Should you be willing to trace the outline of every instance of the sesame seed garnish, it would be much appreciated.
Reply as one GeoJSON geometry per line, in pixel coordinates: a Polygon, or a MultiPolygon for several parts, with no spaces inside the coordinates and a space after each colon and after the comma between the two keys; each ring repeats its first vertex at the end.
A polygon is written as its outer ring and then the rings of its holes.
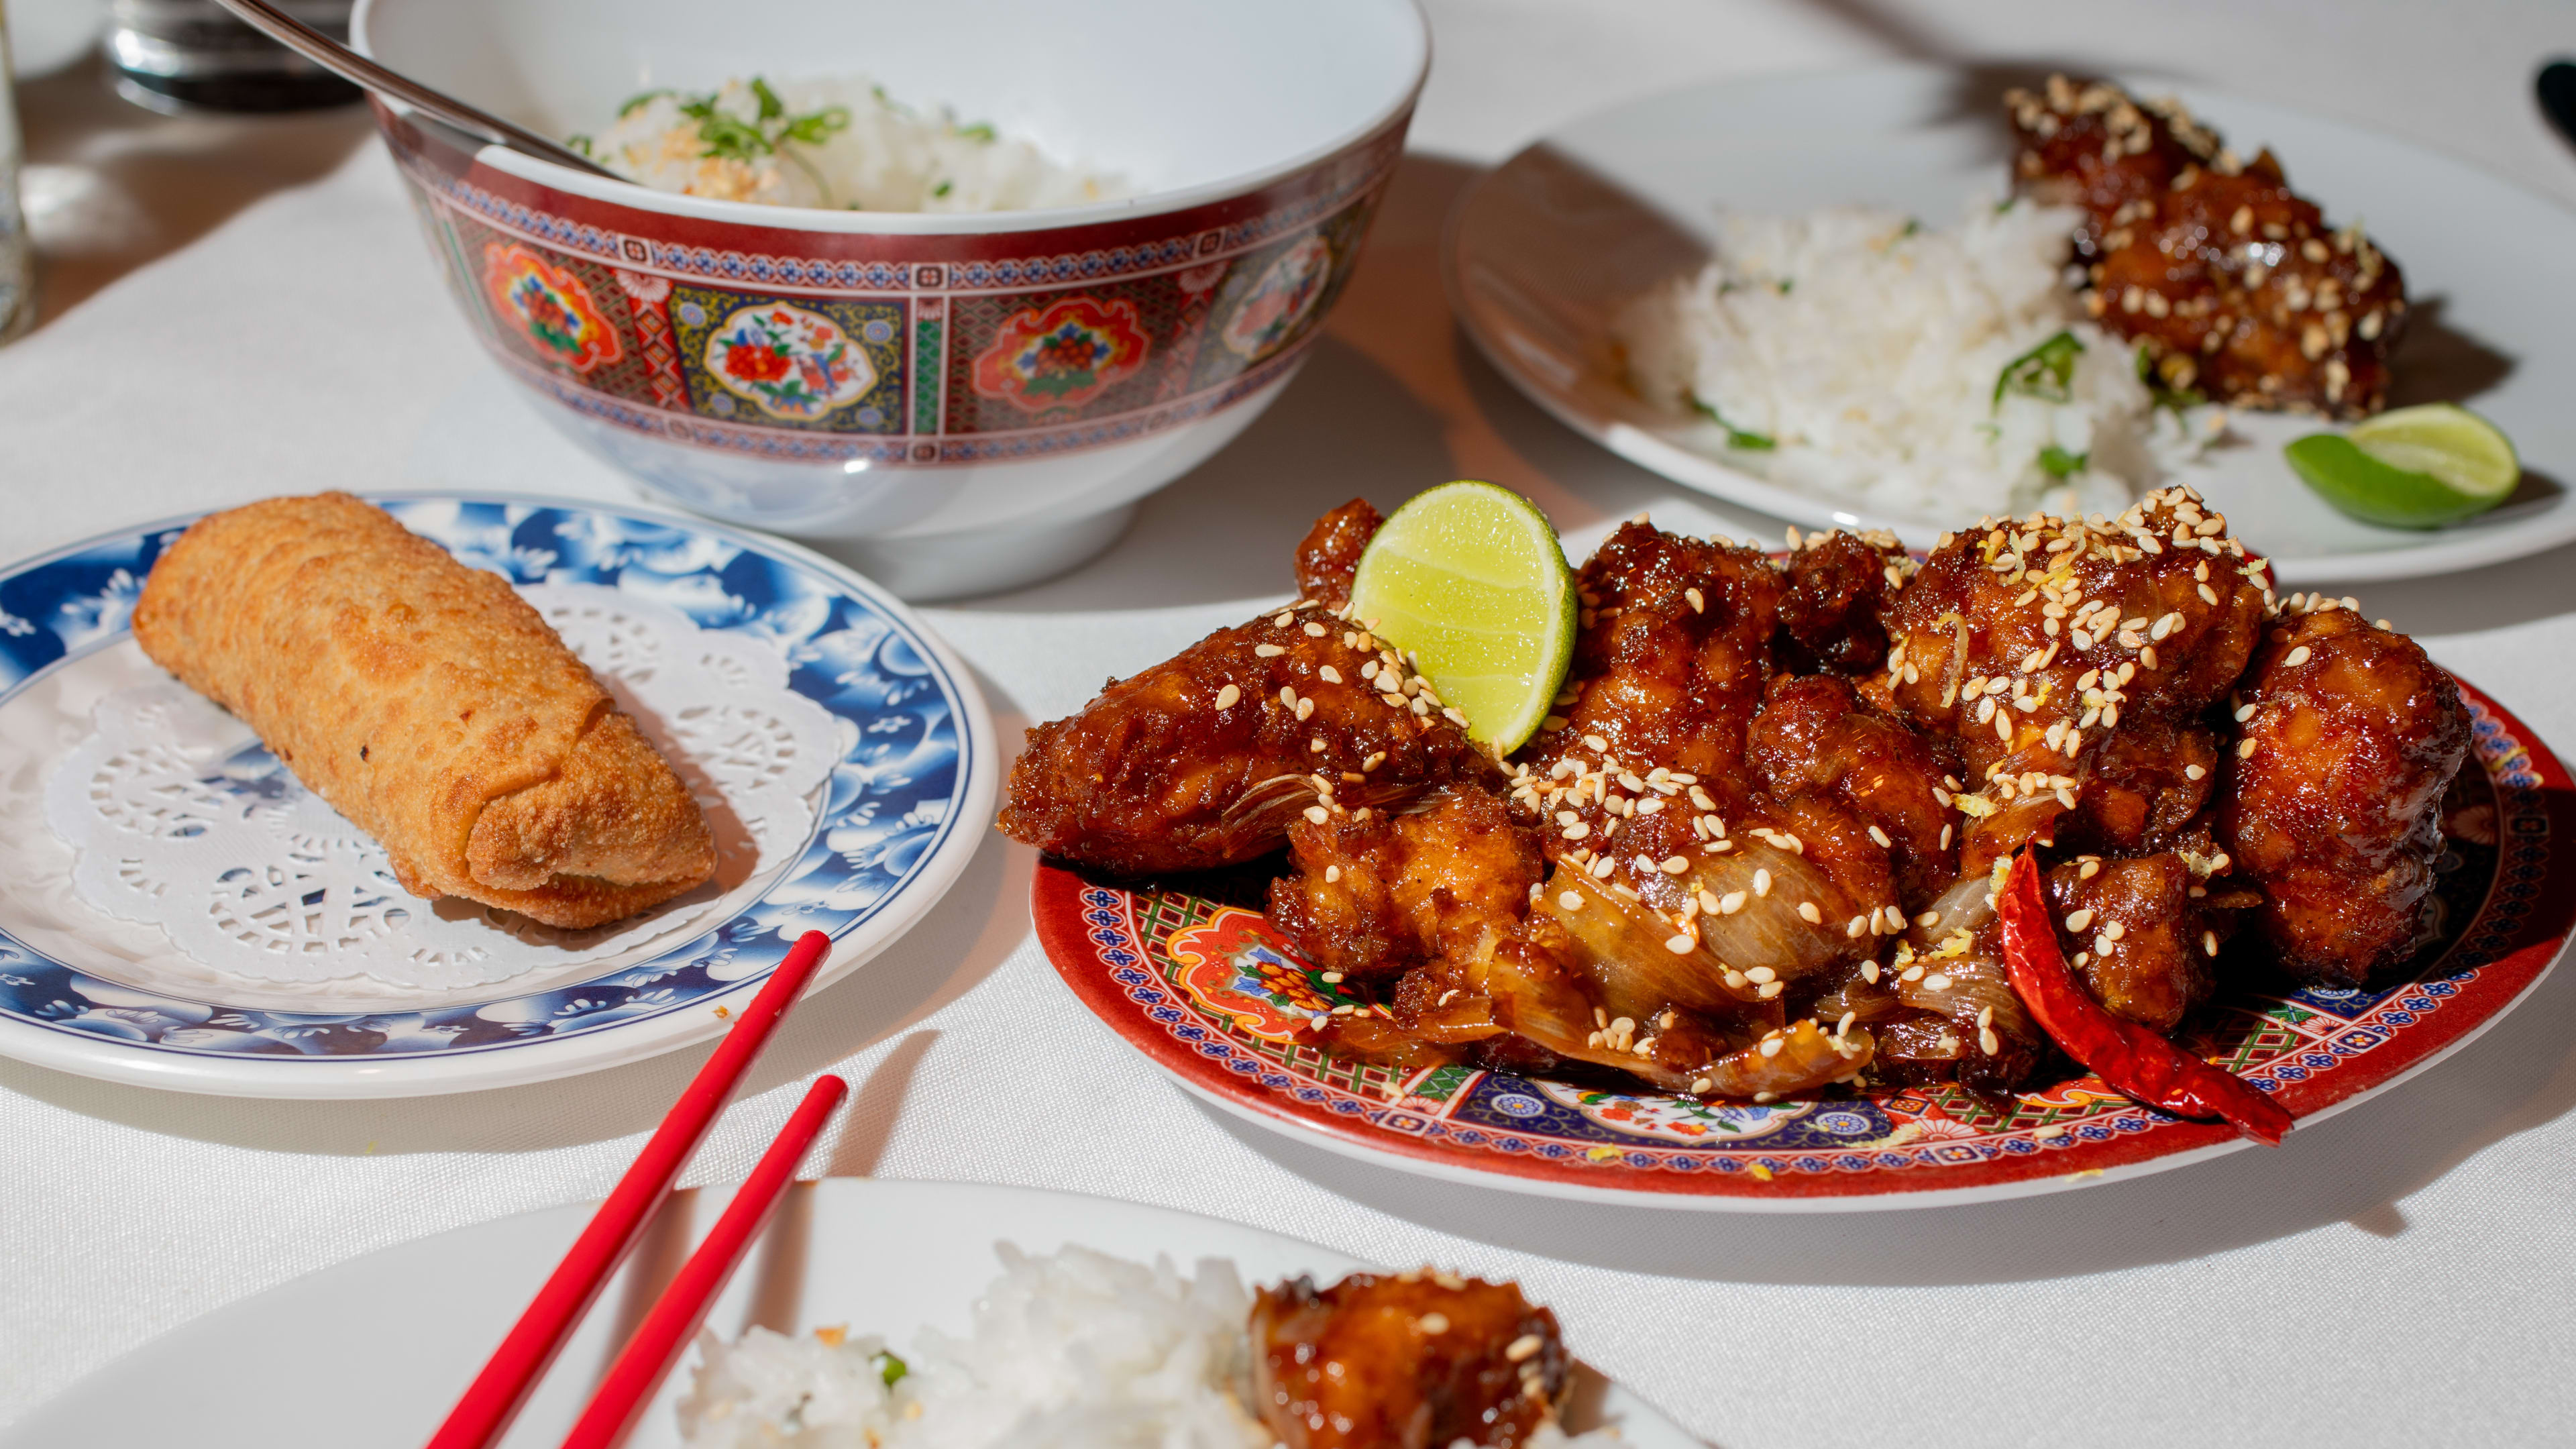
{"type": "Polygon", "coordinates": [[[1310,620],[1303,625],[1303,632],[1311,637],[1322,638],[1326,636],[1327,631],[1323,625],[1310,620]]]}
{"type": "Polygon", "coordinates": [[[1767,897],[1772,885],[1772,877],[1766,868],[1758,868],[1753,877],[1753,893],[1758,898],[1767,897]]]}
{"type": "Polygon", "coordinates": [[[1221,688],[1214,701],[1214,708],[1220,711],[1230,708],[1241,699],[1241,691],[1236,685],[1229,683],[1221,688]]]}
{"type": "Polygon", "coordinates": [[[1341,868],[1337,864],[1328,866],[1324,876],[1327,883],[1339,882],[1341,874],[1341,868]]]}
{"type": "Polygon", "coordinates": [[[2306,663],[2311,656],[2310,647],[2301,644],[2289,652],[2284,658],[2284,664],[2289,667],[2297,667],[2306,663]]]}
{"type": "MultiPolygon", "coordinates": [[[[1537,1334],[1524,1334],[1507,1346],[1504,1354],[1509,1362],[1518,1363],[1530,1358],[1541,1350],[1543,1342],[1537,1334]]],[[[1702,1089],[1695,1084],[1694,1090],[1702,1089]]]]}
{"type": "Polygon", "coordinates": [[[1414,1325],[1417,1331],[1426,1335],[1437,1335],[1445,1333],[1450,1326],[1449,1321],[1443,1314],[1435,1311],[1426,1313],[1416,1320],[1414,1325]]]}
{"type": "Polygon", "coordinates": [[[1697,942],[1687,933],[1678,933],[1665,940],[1664,944],[1667,950],[1677,955],[1688,954],[1695,949],[1697,942]]]}
{"type": "Polygon", "coordinates": [[[2089,908],[2070,913],[2065,920],[2065,927],[2068,932],[2079,934],[2089,928],[2096,914],[2089,908]]]}
{"type": "Polygon", "coordinates": [[[1303,812],[1304,817],[1313,824],[1320,825],[1326,824],[1330,817],[1329,811],[1322,805],[1307,807],[1303,812]]]}
{"type": "Polygon", "coordinates": [[[1339,684],[1343,682],[1342,676],[1334,666],[1328,664],[1323,666],[1319,670],[1319,678],[1326,683],[1339,684]]]}
{"type": "Polygon", "coordinates": [[[1822,920],[1821,910],[1811,901],[1802,901],[1797,908],[1797,914],[1811,924],[1820,924],[1822,920]]]}

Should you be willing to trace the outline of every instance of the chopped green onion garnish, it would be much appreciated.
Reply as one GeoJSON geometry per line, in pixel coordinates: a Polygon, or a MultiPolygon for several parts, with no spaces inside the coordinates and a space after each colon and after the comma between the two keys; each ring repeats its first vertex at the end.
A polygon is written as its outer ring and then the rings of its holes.
{"type": "Polygon", "coordinates": [[[1770,436],[1740,429],[1727,422],[1715,408],[1695,396],[1689,400],[1693,409],[1724,430],[1727,435],[1727,445],[1731,448],[1764,452],[1776,448],[1776,440],[1770,436]]]}
{"type": "Polygon", "coordinates": [[[2061,330],[2005,365],[1999,375],[1993,391],[1992,406],[1997,407],[2008,391],[2061,403],[2071,401],[2071,381],[2077,358],[2085,349],[2070,331],[2061,330]]]}

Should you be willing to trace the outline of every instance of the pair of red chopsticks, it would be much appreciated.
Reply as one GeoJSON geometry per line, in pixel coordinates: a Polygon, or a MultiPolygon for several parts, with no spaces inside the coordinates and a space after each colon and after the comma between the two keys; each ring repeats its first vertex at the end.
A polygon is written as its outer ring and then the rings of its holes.
{"type": "MultiPolygon", "coordinates": [[[[675,1104],[661,1125],[427,1445],[427,1449],[485,1449],[500,1438],[609,1279],[633,1249],[681,1171],[829,949],[829,937],[810,931],[799,939],[675,1104]]],[[[620,1441],[652,1397],[779,1203],[803,1155],[847,1092],[845,1080],[829,1074],[816,1080],[711,1231],[628,1341],[564,1443],[566,1449],[609,1449],[620,1441]]]]}

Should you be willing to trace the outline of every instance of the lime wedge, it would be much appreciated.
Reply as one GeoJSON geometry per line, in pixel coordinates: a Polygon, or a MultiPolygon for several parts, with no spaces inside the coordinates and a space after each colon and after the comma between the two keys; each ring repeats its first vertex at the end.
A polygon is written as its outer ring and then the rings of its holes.
{"type": "Polygon", "coordinates": [[[2471,412],[2449,404],[2431,404],[2390,411],[2355,425],[2348,435],[2312,434],[2286,446],[2286,458],[2307,484],[2338,509],[2366,521],[2397,527],[2431,528],[2465,519],[2494,507],[2513,491],[2521,473],[2512,445],[2500,431],[2471,412]]]}
{"type": "Polygon", "coordinates": [[[1500,756],[1510,754],[1540,728],[1569,668],[1577,626],[1575,583],[1551,522],[1525,498],[1489,483],[1459,480],[1419,493],[1388,518],[1363,553],[1356,570],[1351,612],[1391,645],[1409,652],[1444,704],[1464,715],[1469,736],[1500,756]]]}

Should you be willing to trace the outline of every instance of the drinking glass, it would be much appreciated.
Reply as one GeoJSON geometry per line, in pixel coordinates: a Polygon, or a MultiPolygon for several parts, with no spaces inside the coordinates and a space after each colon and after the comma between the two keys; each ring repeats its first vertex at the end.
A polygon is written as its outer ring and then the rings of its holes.
{"type": "Polygon", "coordinates": [[[0,341],[15,336],[32,311],[29,250],[19,193],[18,176],[22,153],[5,27],[0,27],[0,341]]]}
{"type": "MultiPolygon", "coordinates": [[[[288,111],[349,104],[361,97],[356,87],[255,31],[212,0],[112,0],[106,48],[120,96],[156,111],[208,110],[242,112],[288,111]]],[[[280,8],[335,39],[346,41],[352,0],[280,0],[280,8]]]]}

